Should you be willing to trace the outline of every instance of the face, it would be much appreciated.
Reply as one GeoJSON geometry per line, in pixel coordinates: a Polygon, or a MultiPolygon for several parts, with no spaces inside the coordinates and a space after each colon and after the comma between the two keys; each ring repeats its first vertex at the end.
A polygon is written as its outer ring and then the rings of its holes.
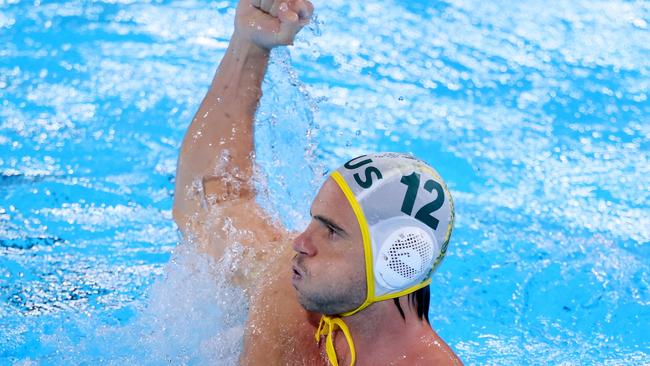
{"type": "Polygon", "coordinates": [[[362,237],[358,222],[352,209],[340,188],[330,177],[321,188],[311,206],[311,221],[307,228],[294,240],[293,247],[296,253],[293,262],[293,285],[297,292],[300,303],[307,310],[329,315],[334,315],[354,310],[364,302],[366,295],[365,263],[362,237]]]}

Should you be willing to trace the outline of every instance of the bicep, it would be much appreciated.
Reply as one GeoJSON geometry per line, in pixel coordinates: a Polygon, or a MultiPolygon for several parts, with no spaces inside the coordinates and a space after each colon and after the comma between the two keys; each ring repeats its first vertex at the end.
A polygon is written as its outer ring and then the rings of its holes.
{"type": "Polygon", "coordinates": [[[208,214],[211,209],[220,206],[236,204],[255,201],[255,195],[251,187],[250,183],[246,180],[238,178],[227,172],[219,174],[200,174],[193,178],[187,176],[181,172],[180,166],[175,189],[173,208],[173,216],[176,223],[181,230],[185,230],[191,220],[208,214]]]}
{"type": "Polygon", "coordinates": [[[173,212],[174,218],[185,239],[191,238],[200,251],[208,254],[216,260],[221,258],[226,247],[234,243],[255,249],[276,241],[287,235],[282,225],[271,217],[256,201],[255,193],[248,181],[240,178],[231,172],[224,169],[222,173],[200,176],[191,182],[177,182],[173,212]]]}
{"type": "Polygon", "coordinates": [[[241,159],[233,158],[227,149],[221,150],[216,156],[213,151],[205,150],[205,143],[200,144],[185,140],[181,147],[177,164],[173,209],[173,217],[181,230],[185,227],[189,219],[209,209],[209,205],[239,200],[254,200],[255,196],[252,187],[252,162],[249,158],[241,159]]]}

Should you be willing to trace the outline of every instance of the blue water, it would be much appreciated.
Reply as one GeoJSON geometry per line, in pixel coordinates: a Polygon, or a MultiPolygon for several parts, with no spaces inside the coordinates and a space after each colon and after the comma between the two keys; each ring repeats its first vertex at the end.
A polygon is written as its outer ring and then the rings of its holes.
{"type": "MultiPolygon", "coordinates": [[[[650,1],[412,1],[315,1],[318,19],[290,49],[276,52],[265,87],[256,133],[261,186],[269,186],[260,199],[294,229],[302,226],[309,202],[324,173],[360,152],[388,150],[411,152],[432,163],[448,181],[455,199],[457,222],[447,258],[433,278],[431,324],[468,365],[650,365],[650,203],[650,1]]],[[[219,306],[226,299],[243,301],[235,291],[213,280],[215,264],[175,249],[178,239],[170,214],[176,158],[180,141],[209,84],[232,29],[234,1],[0,1],[0,364],[177,364],[234,363],[241,341],[242,312],[219,306]],[[181,269],[190,257],[196,272],[181,269]]]]}

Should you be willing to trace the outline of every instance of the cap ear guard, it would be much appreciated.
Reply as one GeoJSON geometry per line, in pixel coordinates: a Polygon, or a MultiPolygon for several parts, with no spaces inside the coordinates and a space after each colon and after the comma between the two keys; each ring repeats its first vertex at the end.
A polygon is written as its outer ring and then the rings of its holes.
{"type": "MultiPolygon", "coordinates": [[[[390,292],[410,287],[424,281],[432,271],[435,260],[440,254],[441,249],[435,237],[431,235],[425,230],[411,222],[404,222],[407,220],[397,220],[393,219],[383,223],[385,235],[377,236],[385,238],[379,245],[375,257],[374,270],[376,283],[390,292]]],[[[372,230],[376,232],[380,230],[372,230]]]]}

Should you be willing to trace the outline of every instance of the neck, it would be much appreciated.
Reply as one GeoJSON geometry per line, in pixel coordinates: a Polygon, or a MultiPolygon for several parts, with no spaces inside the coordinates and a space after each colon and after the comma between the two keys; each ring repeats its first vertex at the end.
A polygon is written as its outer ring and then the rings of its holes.
{"type": "MultiPolygon", "coordinates": [[[[408,343],[424,334],[430,327],[426,321],[418,317],[416,309],[408,303],[407,296],[399,298],[405,317],[401,316],[392,299],[372,304],[365,309],[353,315],[342,318],[350,330],[358,358],[363,354],[363,358],[376,357],[384,361],[397,357],[397,353],[403,351],[406,347],[400,347],[401,344],[408,343]]],[[[341,365],[349,365],[349,350],[344,336],[337,336],[335,340],[335,346],[339,359],[342,360],[341,365]]],[[[358,359],[358,363],[366,363],[358,359]]]]}

